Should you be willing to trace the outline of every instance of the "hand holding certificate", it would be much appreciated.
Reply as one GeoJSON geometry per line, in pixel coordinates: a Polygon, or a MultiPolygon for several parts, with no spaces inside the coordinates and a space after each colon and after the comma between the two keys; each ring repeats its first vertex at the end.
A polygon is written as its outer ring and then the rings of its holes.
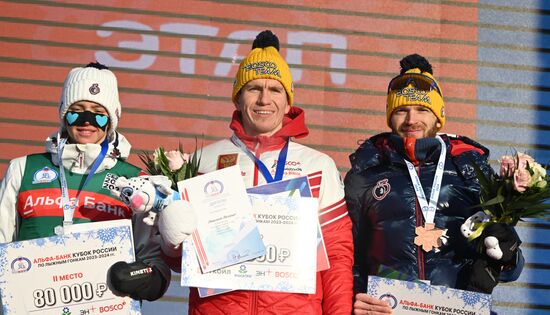
{"type": "Polygon", "coordinates": [[[265,247],[262,241],[255,221],[252,214],[252,207],[248,198],[239,167],[236,165],[186,180],[178,183],[178,188],[183,198],[190,202],[197,216],[197,227],[192,236],[195,245],[195,249],[202,272],[208,272],[261,256],[265,254],[265,247]]]}
{"type": "Polygon", "coordinates": [[[140,314],[139,302],[127,297],[117,297],[107,287],[107,271],[113,263],[121,260],[129,262],[135,261],[130,219],[101,222],[70,225],[64,235],[10,243],[0,244],[0,285],[4,315],[19,314],[76,314],[95,313],[124,314],[140,314]]]}

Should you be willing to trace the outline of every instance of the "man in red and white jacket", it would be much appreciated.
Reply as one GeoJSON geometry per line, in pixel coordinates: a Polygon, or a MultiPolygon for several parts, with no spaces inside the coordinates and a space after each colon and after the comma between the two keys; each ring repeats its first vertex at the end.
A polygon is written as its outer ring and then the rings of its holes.
{"type": "MultiPolygon", "coordinates": [[[[268,30],[258,35],[249,54],[240,64],[233,90],[233,101],[236,107],[230,126],[234,133],[232,137],[209,145],[202,150],[199,173],[206,173],[236,164],[240,166],[246,187],[262,185],[268,182],[307,175],[313,196],[319,199],[319,217],[330,268],[317,273],[317,286],[315,295],[260,291],[234,291],[201,299],[196,289],[191,289],[189,304],[189,314],[342,314],[352,314],[353,288],[353,244],[351,230],[351,223],[344,198],[343,184],[334,162],[328,155],[292,141],[291,138],[305,137],[309,132],[305,125],[304,110],[292,106],[294,95],[289,67],[278,52],[279,45],[277,37],[268,30]],[[276,177],[278,167],[283,178],[276,177]],[[285,147],[288,146],[285,160],[285,147]]],[[[177,231],[178,218],[167,220],[171,211],[167,208],[162,215],[171,226],[159,225],[165,244],[164,248],[167,254],[173,255],[188,231],[177,231]]],[[[185,218],[181,217],[181,230],[185,225],[185,218]]]]}

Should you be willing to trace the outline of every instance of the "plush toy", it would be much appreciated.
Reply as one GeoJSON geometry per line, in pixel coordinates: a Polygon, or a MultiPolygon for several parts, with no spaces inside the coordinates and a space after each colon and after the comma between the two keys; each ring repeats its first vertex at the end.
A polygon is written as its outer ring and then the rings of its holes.
{"type": "MultiPolygon", "coordinates": [[[[473,215],[468,218],[461,226],[461,232],[463,236],[467,238],[477,231],[479,224],[484,222],[488,222],[492,217],[481,210],[473,215]]],[[[488,236],[483,240],[486,250],[485,249],[486,255],[495,260],[501,260],[503,253],[499,245],[498,239],[494,236],[488,236]]]]}
{"type": "MultiPolygon", "coordinates": [[[[480,236],[485,246],[485,253],[490,258],[498,261],[499,260],[508,261],[514,256],[521,241],[514,230],[510,227],[500,223],[498,224],[492,224],[488,225],[480,236]]],[[[470,217],[460,226],[460,230],[465,237],[469,237],[476,232],[480,223],[487,222],[491,219],[491,216],[482,211],[479,211],[470,217]]]]}
{"type": "Polygon", "coordinates": [[[171,203],[159,214],[158,225],[158,229],[161,235],[162,240],[161,245],[162,250],[168,257],[181,257],[182,253],[180,244],[192,234],[196,227],[197,223],[197,218],[193,209],[190,203],[184,200],[178,200],[171,203]]]}
{"type": "Polygon", "coordinates": [[[115,183],[115,188],[110,191],[112,195],[117,197],[131,208],[135,213],[147,212],[150,214],[142,220],[147,224],[154,225],[157,214],[165,209],[171,202],[181,199],[180,194],[171,189],[171,181],[165,176],[159,175],[157,176],[143,176],[130,178],[118,177],[115,183]]]}
{"type": "Polygon", "coordinates": [[[141,213],[146,211],[150,214],[142,220],[149,225],[153,225],[158,214],[158,229],[161,235],[161,247],[163,252],[170,257],[181,257],[181,251],[180,244],[195,230],[197,221],[194,211],[189,202],[182,200],[179,193],[171,189],[171,181],[165,176],[159,175],[157,176],[141,176],[128,179],[124,177],[119,177],[115,182],[115,189],[111,189],[111,194],[119,198],[135,212],[141,213]]]}
{"type": "MultiPolygon", "coordinates": [[[[468,290],[490,294],[498,283],[503,268],[509,269],[516,265],[518,258],[521,241],[514,229],[509,225],[501,223],[494,223],[486,226],[479,237],[482,241],[483,255],[480,255],[474,260],[472,265],[464,268],[463,272],[459,277],[464,284],[460,286],[468,290]]],[[[491,217],[481,211],[468,218],[461,227],[462,234],[467,238],[477,231],[479,223],[488,222],[491,217]]]]}

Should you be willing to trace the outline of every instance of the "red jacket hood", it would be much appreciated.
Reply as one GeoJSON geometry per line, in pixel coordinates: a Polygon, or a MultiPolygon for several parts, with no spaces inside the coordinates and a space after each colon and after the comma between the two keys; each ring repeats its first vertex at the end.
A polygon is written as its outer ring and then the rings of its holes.
{"type": "Polygon", "coordinates": [[[240,112],[236,110],[234,111],[230,127],[234,132],[246,145],[250,149],[256,151],[261,147],[261,151],[278,149],[283,146],[290,137],[299,138],[306,137],[309,133],[309,131],[305,124],[305,112],[300,107],[292,106],[289,112],[283,119],[283,125],[281,129],[271,136],[250,136],[245,133],[240,112]]]}

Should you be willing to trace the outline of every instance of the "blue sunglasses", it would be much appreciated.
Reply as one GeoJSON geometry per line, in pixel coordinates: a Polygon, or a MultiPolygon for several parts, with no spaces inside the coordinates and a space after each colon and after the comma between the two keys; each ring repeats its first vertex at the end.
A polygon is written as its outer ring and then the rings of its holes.
{"type": "Polygon", "coordinates": [[[407,87],[412,84],[416,88],[420,90],[427,91],[435,90],[441,97],[442,95],[441,90],[435,81],[431,78],[425,75],[418,73],[404,73],[406,74],[399,75],[393,78],[390,82],[388,86],[388,93],[391,91],[401,90],[407,87]]]}
{"type": "Polygon", "coordinates": [[[104,131],[105,131],[109,122],[109,116],[107,115],[99,114],[88,111],[77,112],[73,111],[68,111],[65,117],[66,122],[70,126],[84,126],[86,122],[104,131]]]}

